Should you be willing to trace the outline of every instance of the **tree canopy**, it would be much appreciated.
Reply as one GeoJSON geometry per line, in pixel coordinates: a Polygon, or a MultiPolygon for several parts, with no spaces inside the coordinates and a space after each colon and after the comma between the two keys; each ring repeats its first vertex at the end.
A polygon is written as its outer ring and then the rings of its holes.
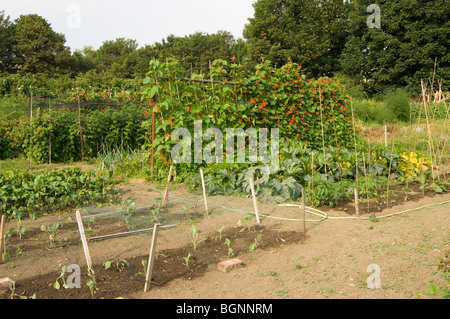
{"type": "Polygon", "coordinates": [[[66,74],[72,72],[75,66],[75,59],[71,54],[69,49],[65,44],[65,35],[54,32],[48,22],[43,18],[36,14],[31,14],[27,15],[21,15],[15,22],[13,56],[12,60],[16,68],[23,73],[51,73],[66,74]]]}
{"type": "Polygon", "coordinates": [[[375,94],[394,87],[406,87],[416,92],[421,90],[421,79],[427,80],[433,76],[436,61],[436,79],[442,78],[446,83],[450,78],[450,56],[448,51],[450,46],[450,22],[449,18],[450,4],[448,0],[382,0],[376,1],[380,8],[381,28],[368,28],[367,23],[368,14],[367,7],[374,1],[368,0],[358,0],[353,2],[353,6],[350,16],[350,29],[351,33],[340,59],[340,65],[343,73],[354,79],[356,83],[361,83],[369,94],[375,94]]]}
{"type": "Polygon", "coordinates": [[[301,64],[305,73],[310,76],[332,75],[336,70],[336,66],[346,40],[349,35],[349,29],[348,12],[351,5],[341,0],[320,1],[316,0],[259,0],[254,3],[255,15],[249,21],[244,30],[244,36],[247,40],[249,54],[254,60],[262,58],[268,59],[276,65],[283,65],[289,57],[296,63],[301,64]]]}
{"type": "Polygon", "coordinates": [[[0,10],[0,72],[7,73],[66,75],[73,78],[83,76],[90,78],[97,74],[102,78],[121,79],[138,79],[143,77],[149,69],[149,62],[153,59],[164,61],[172,59],[179,61],[187,76],[191,73],[202,73],[208,76],[210,69],[210,61],[231,59],[241,62],[246,70],[252,72],[262,59],[269,60],[275,67],[284,65],[288,59],[302,66],[302,70],[307,77],[333,76],[338,75],[347,80],[349,87],[359,88],[368,96],[380,94],[391,88],[406,87],[410,92],[419,93],[421,79],[427,80],[433,76],[436,65],[435,79],[443,79],[444,91],[448,86],[450,75],[450,37],[449,0],[377,0],[380,11],[381,28],[373,28],[369,25],[371,0],[258,0],[253,3],[254,13],[243,31],[244,38],[236,39],[229,31],[221,31],[211,34],[200,32],[184,36],[170,35],[159,42],[139,45],[135,39],[120,38],[106,41],[97,49],[87,46],[72,53],[65,43],[65,36],[52,30],[51,26],[44,18],[34,14],[22,15],[13,22],[0,10]]]}

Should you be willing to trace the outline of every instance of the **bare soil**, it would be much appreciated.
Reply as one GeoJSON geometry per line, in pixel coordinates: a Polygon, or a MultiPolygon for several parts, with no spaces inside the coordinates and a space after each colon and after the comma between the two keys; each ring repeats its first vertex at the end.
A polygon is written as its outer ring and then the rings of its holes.
{"type": "MultiPolygon", "coordinates": [[[[378,217],[433,204],[423,209],[373,221],[362,219],[338,219],[334,217],[354,217],[353,205],[349,204],[334,208],[321,208],[330,218],[317,222],[318,216],[308,215],[306,234],[302,230],[302,211],[298,208],[259,203],[259,212],[263,216],[259,225],[253,218],[248,226],[243,212],[253,212],[252,198],[212,197],[207,200],[241,212],[226,210],[210,203],[207,216],[200,196],[190,194],[181,186],[171,187],[170,196],[192,198],[193,203],[171,198],[166,208],[158,213],[161,225],[176,225],[159,232],[156,259],[150,292],[144,293],[144,268],[142,261],[148,259],[152,233],[88,242],[96,280],[94,298],[179,299],[272,299],[374,298],[378,299],[437,298],[441,296],[426,295],[429,283],[444,289],[448,284],[447,278],[438,268],[439,261],[450,247],[449,224],[450,203],[438,204],[450,201],[450,193],[439,195],[423,194],[417,191],[396,197],[389,208],[372,206],[368,211],[362,211],[364,218],[372,211],[378,217]],[[244,261],[243,266],[226,273],[218,271],[217,263],[231,258],[224,238],[229,238],[234,257],[244,261]],[[369,276],[368,265],[377,264],[381,270],[381,289],[369,289],[367,282],[369,276]],[[191,224],[201,231],[197,250],[192,247],[191,224]],[[127,260],[129,266],[117,268],[115,261],[127,260]],[[102,264],[112,260],[112,268],[106,269],[102,264]],[[249,248],[256,239],[258,244],[254,250],[249,248]],[[217,230],[225,226],[221,235],[217,230]]],[[[0,265],[0,278],[7,277],[16,282],[15,296],[31,297],[34,293],[38,299],[88,299],[92,297],[86,282],[88,278],[86,263],[74,213],[55,216],[40,216],[37,220],[24,220],[25,234],[20,238],[15,234],[7,238],[6,247],[11,259],[0,265]],[[63,265],[78,264],[82,269],[81,289],[56,289],[52,286],[60,274],[63,265]],[[40,225],[52,225],[56,220],[60,223],[55,243],[51,242],[48,234],[40,230],[40,225]]],[[[91,222],[85,221],[85,228],[89,230],[88,237],[124,232],[128,230],[122,219],[103,217],[91,222]]],[[[122,187],[125,197],[134,199],[138,207],[154,205],[159,194],[133,181],[122,187]]],[[[0,292],[0,299],[10,298],[12,291],[4,287],[0,292]]],[[[4,230],[16,227],[15,223],[9,223],[4,230]]]]}

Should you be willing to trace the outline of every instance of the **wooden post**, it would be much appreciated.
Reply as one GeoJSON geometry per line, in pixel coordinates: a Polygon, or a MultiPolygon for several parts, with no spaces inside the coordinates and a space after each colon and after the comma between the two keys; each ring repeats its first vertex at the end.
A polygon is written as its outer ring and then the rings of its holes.
{"type": "Polygon", "coordinates": [[[260,224],[260,219],[258,211],[257,203],[257,199],[255,194],[254,183],[253,178],[250,177],[249,180],[251,190],[253,199],[253,201],[255,212],[257,223],[260,224]]]}
{"type": "Polygon", "coordinates": [[[163,200],[162,205],[163,206],[165,205],[168,199],[169,187],[170,181],[171,181],[173,166],[171,166],[169,170],[169,174],[168,177],[165,191],[163,200]]]}
{"type": "Polygon", "coordinates": [[[312,182],[311,189],[311,207],[314,207],[314,153],[312,153],[311,169],[312,173],[311,184],[312,182]]]}
{"type": "Polygon", "coordinates": [[[325,176],[327,182],[328,180],[328,174],[326,158],[325,143],[324,125],[323,120],[322,101],[322,91],[320,87],[319,90],[319,97],[320,101],[319,104],[320,108],[321,124],[322,135],[323,149],[323,154],[325,170],[325,176]]]}
{"type": "Polygon", "coordinates": [[[351,97],[351,105],[352,119],[353,133],[354,137],[355,155],[355,165],[356,181],[356,185],[359,186],[359,180],[358,163],[358,157],[357,146],[356,135],[355,120],[355,116],[353,106],[353,101],[351,97]]]}
{"type": "Polygon", "coordinates": [[[393,139],[392,146],[392,148],[390,156],[390,161],[388,174],[387,187],[387,196],[386,198],[387,208],[389,208],[389,196],[390,180],[392,165],[392,155],[394,151],[395,139],[393,139]]]}
{"type": "Polygon", "coordinates": [[[33,109],[33,94],[34,93],[30,92],[30,126],[32,125],[33,109]]]}
{"type": "Polygon", "coordinates": [[[205,208],[206,213],[208,216],[208,208],[207,203],[206,190],[204,180],[203,169],[200,169],[201,180],[202,184],[203,195],[205,208]]]}
{"type": "Polygon", "coordinates": [[[83,137],[82,131],[81,118],[81,110],[79,94],[77,99],[78,103],[78,119],[80,138],[81,153],[81,157],[82,163],[84,160],[84,154],[83,137]]]}
{"type": "Polygon", "coordinates": [[[388,145],[388,137],[387,126],[385,126],[385,146],[387,149],[388,145]]]}
{"type": "Polygon", "coordinates": [[[356,188],[354,189],[355,197],[355,207],[356,215],[359,219],[360,216],[359,203],[358,193],[358,189],[356,188]]]}
{"type": "MultiPolygon", "coordinates": [[[[367,173],[366,166],[365,154],[363,151],[363,162],[364,166],[365,182],[366,189],[367,203],[367,210],[369,213],[370,207],[369,195],[368,190],[367,173]]],[[[369,156],[370,158],[370,154],[369,152],[369,156]]]]}
{"type": "Polygon", "coordinates": [[[305,194],[305,190],[302,186],[302,202],[303,218],[303,231],[305,234],[306,230],[306,203],[305,194]]]}
{"type": "Polygon", "coordinates": [[[76,218],[78,225],[80,235],[82,242],[83,247],[86,260],[87,264],[89,270],[92,270],[92,264],[88,246],[85,234],[80,212],[78,209],[76,212],[76,218]]]}
{"type": "Polygon", "coordinates": [[[1,216],[0,233],[0,263],[2,262],[2,258],[1,257],[3,253],[3,244],[4,228],[6,216],[4,215],[1,216]]]}
{"type": "MultiPolygon", "coordinates": [[[[151,139],[152,137],[152,144],[155,140],[156,128],[155,129],[156,122],[155,103],[156,103],[155,99],[153,99],[153,103],[150,103],[150,104],[152,108],[152,134],[151,139]]],[[[153,171],[155,167],[155,149],[156,148],[152,147],[152,154],[151,165],[152,171],[151,175],[153,178],[153,171]]]]}
{"type": "Polygon", "coordinates": [[[160,224],[155,224],[154,226],[152,240],[147,267],[147,271],[144,289],[144,292],[148,292],[148,291],[150,287],[151,280],[154,266],[154,261],[156,252],[157,240],[157,236],[160,224]]]}
{"type": "Polygon", "coordinates": [[[51,165],[52,161],[51,163],[51,151],[52,153],[51,146],[51,132],[50,128],[51,124],[51,100],[49,97],[49,164],[51,165]]]}

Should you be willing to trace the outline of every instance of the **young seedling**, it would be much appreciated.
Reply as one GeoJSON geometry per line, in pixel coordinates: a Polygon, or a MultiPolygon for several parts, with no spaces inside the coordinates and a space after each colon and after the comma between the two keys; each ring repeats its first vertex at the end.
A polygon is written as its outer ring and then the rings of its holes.
{"type": "Polygon", "coordinates": [[[141,264],[143,268],[143,272],[138,272],[134,275],[136,276],[141,275],[143,275],[145,278],[147,274],[147,265],[148,261],[144,259],[142,259],[141,262],[141,264]]]}
{"type": "Polygon", "coordinates": [[[233,257],[234,256],[234,252],[232,248],[230,246],[231,242],[229,238],[227,238],[226,237],[225,242],[228,247],[228,254],[229,258],[233,257]]]}
{"type": "Polygon", "coordinates": [[[16,222],[17,226],[17,230],[13,228],[11,228],[8,232],[8,237],[11,237],[15,230],[17,237],[18,235],[19,239],[22,239],[22,237],[25,233],[26,228],[22,225],[21,221],[22,213],[18,212],[15,212],[13,216],[16,222]]]}
{"type": "Polygon", "coordinates": [[[66,283],[64,278],[67,270],[67,267],[65,266],[63,266],[61,270],[61,274],[60,275],[56,280],[53,286],[55,289],[59,290],[61,286],[59,282],[60,278],[63,282],[63,286],[66,290],[68,287],[68,285],[66,283]]]}
{"type": "Polygon", "coordinates": [[[221,241],[222,233],[225,228],[225,227],[223,224],[221,227],[217,229],[217,230],[219,234],[219,241],[221,241]]]}
{"type": "MultiPolygon", "coordinates": [[[[122,205],[126,207],[126,214],[121,215],[120,218],[120,219],[124,221],[128,229],[131,229],[130,224],[130,223],[132,219],[132,212],[136,209],[136,205],[135,202],[130,199],[126,201],[122,201],[122,205]]],[[[119,207],[118,212],[122,211],[121,210],[119,207]]]]}
{"type": "Polygon", "coordinates": [[[195,224],[192,224],[191,227],[192,242],[194,250],[195,251],[200,243],[207,239],[200,239],[199,241],[198,237],[201,232],[201,230],[196,230],[195,224]]]}
{"type": "Polygon", "coordinates": [[[93,269],[89,269],[88,272],[89,279],[86,282],[87,286],[89,287],[92,298],[93,300],[94,298],[94,291],[96,284],[96,282],[95,273],[93,269]]]}
{"type": "MultiPolygon", "coordinates": [[[[16,287],[15,286],[15,281],[10,281],[11,285],[10,290],[11,290],[10,299],[13,299],[17,297],[20,299],[28,299],[28,297],[23,295],[16,294],[15,291],[16,287]]],[[[36,294],[33,294],[31,298],[32,299],[36,299],[36,294]]]]}
{"type": "Polygon", "coordinates": [[[47,232],[49,234],[49,238],[52,246],[56,241],[56,239],[55,238],[59,227],[59,223],[57,222],[55,222],[52,226],[46,225],[41,225],[41,231],[47,232]]]}
{"type": "Polygon", "coordinates": [[[247,222],[246,223],[246,227],[243,228],[239,231],[241,232],[245,230],[246,228],[249,232],[251,229],[251,221],[253,217],[253,215],[249,214],[250,215],[245,215],[247,216],[243,219],[241,219],[237,222],[236,226],[239,227],[241,226],[243,221],[247,222]]]}
{"type": "Polygon", "coordinates": [[[9,261],[10,260],[10,256],[9,253],[5,252],[3,252],[2,255],[2,262],[6,262],[5,263],[9,261]]]}
{"type": "Polygon", "coordinates": [[[189,262],[191,255],[189,252],[188,256],[184,257],[185,263],[182,265],[184,265],[189,269],[190,269],[189,266],[189,262]]]}
{"type": "Polygon", "coordinates": [[[115,259],[112,261],[107,261],[102,264],[105,269],[106,270],[110,268],[113,263],[113,261],[115,265],[117,270],[118,270],[121,272],[126,268],[124,267],[129,267],[129,263],[124,259],[115,259]]]}
{"type": "Polygon", "coordinates": [[[247,228],[249,232],[251,229],[251,221],[253,218],[255,216],[250,214],[246,216],[245,219],[247,225],[246,229],[247,228]]]}
{"type": "Polygon", "coordinates": [[[147,276],[147,268],[148,260],[144,259],[140,261],[142,262],[141,263],[143,268],[143,273],[146,278],[147,276]]]}
{"type": "Polygon", "coordinates": [[[253,251],[257,248],[258,244],[260,243],[262,238],[259,236],[256,238],[255,238],[254,242],[249,246],[249,250],[252,252],[253,251]]]}

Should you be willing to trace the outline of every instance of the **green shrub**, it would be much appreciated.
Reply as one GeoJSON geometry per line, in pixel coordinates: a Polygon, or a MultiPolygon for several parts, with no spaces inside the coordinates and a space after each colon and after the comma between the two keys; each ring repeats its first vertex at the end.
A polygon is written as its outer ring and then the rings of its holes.
{"type": "Polygon", "coordinates": [[[377,101],[373,99],[366,99],[364,100],[354,100],[353,104],[355,116],[356,117],[364,122],[368,123],[372,123],[383,124],[392,121],[392,115],[387,107],[383,102],[377,101]]]}
{"type": "Polygon", "coordinates": [[[0,172],[0,211],[4,214],[9,217],[17,212],[31,212],[56,211],[75,207],[84,206],[93,202],[106,202],[114,199],[112,192],[114,185],[113,181],[108,178],[97,176],[94,171],[83,172],[80,168],[74,167],[56,171],[51,171],[39,174],[31,173],[25,170],[17,170],[0,172]]]}
{"type": "Polygon", "coordinates": [[[386,94],[384,98],[384,102],[388,111],[391,112],[393,120],[404,122],[408,122],[410,119],[410,98],[408,92],[404,89],[399,88],[394,91],[390,91],[386,94]]]}

